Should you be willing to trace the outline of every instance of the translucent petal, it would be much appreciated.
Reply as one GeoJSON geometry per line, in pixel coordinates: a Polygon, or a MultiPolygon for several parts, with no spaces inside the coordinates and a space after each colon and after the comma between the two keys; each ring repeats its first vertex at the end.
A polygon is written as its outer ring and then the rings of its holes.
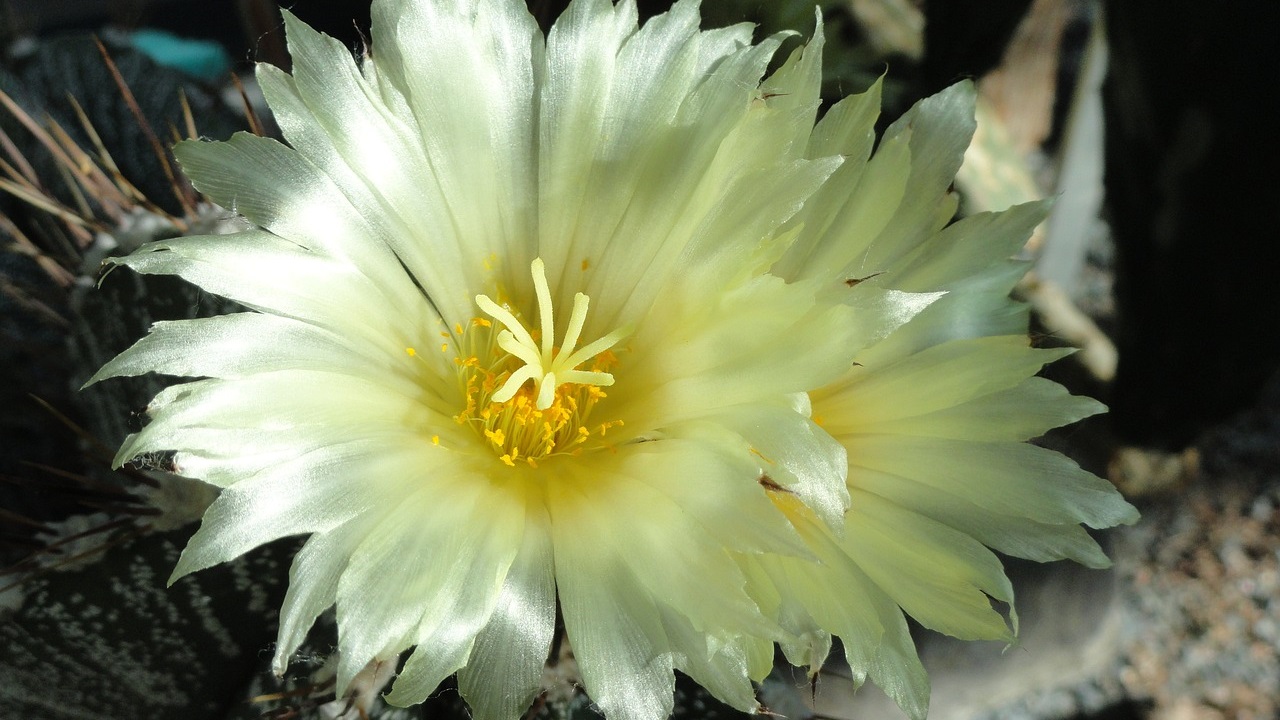
{"type": "MultiPolygon", "coordinates": [[[[976,95],[972,82],[963,81],[920,101],[886,130],[881,140],[881,148],[901,137],[908,139],[912,164],[909,180],[893,219],[865,250],[859,265],[873,271],[889,267],[948,221],[955,210],[955,199],[948,192],[975,130],[974,108],[976,95]]],[[[859,249],[852,248],[855,258],[859,249]]]]}
{"type": "Polygon", "coordinates": [[[1025,334],[950,341],[921,351],[885,365],[854,368],[840,381],[812,394],[816,414],[822,418],[824,428],[835,434],[858,432],[889,433],[881,428],[882,423],[916,417],[947,408],[1017,385],[1034,374],[1045,364],[1071,352],[1062,350],[1036,350],[1029,348],[1025,334]]]}
{"type": "Polygon", "coordinates": [[[739,121],[743,112],[754,105],[758,107],[762,94],[757,87],[778,47],[795,33],[784,32],[765,38],[755,45],[743,43],[728,53],[709,60],[710,47],[722,52],[724,47],[716,36],[718,32],[738,32],[749,41],[753,27],[746,24],[701,34],[702,55],[699,65],[699,82],[681,106],[678,117],[678,124],[688,135],[689,142],[702,142],[709,138],[720,137],[739,121]]]}
{"type": "Polygon", "coordinates": [[[831,285],[850,279],[860,279],[884,271],[888,264],[870,255],[869,248],[895,217],[906,193],[913,166],[908,134],[882,142],[869,162],[856,164],[849,177],[838,180],[857,183],[849,191],[815,194],[809,214],[796,219],[814,223],[806,226],[801,238],[779,264],[778,271],[788,278],[814,278],[831,285]]]}
{"type": "Polygon", "coordinates": [[[675,667],[683,672],[721,701],[741,711],[753,713],[760,708],[755,696],[755,690],[748,677],[747,656],[741,642],[728,640],[697,630],[679,613],[668,610],[662,613],[665,632],[673,647],[678,649],[675,659],[675,667]]]}
{"type": "MultiPolygon", "coordinates": [[[[782,243],[761,242],[776,237],[783,223],[801,209],[805,201],[824,184],[843,161],[838,157],[810,161],[779,158],[772,165],[764,162],[781,138],[793,132],[803,115],[800,111],[786,113],[770,111],[751,112],[735,134],[726,139],[719,156],[689,201],[690,205],[671,233],[677,237],[691,237],[690,246],[678,260],[689,265],[678,267],[683,276],[700,270],[697,281],[713,288],[728,279],[739,279],[771,265],[786,247],[782,243]],[[761,263],[744,263],[743,258],[760,257],[761,263]]],[[[637,302],[630,302],[630,308],[644,307],[637,302]]]]}
{"type": "MultiPolygon", "coordinates": [[[[686,92],[699,58],[695,14],[691,28],[687,2],[661,18],[671,33],[639,35],[635,3],[630,0],[614,5],[606,0],[582,0],[570,4],[547,36],[546,53],[547,72],[541,89],[539,135],[539,234],[548,241],[541,249],[556,287],[562,271],[576,283],[590,278],[573,272],[578,266],[611,262],[613,252],[605,252],[628,205],[646,202],[633,196],[641,189],[646,154],[635,151],[637,142],[657,145],[686,92]],[[641,74],[638,59],[650,63],[641,74]]],[[[661,235],[636,234],[616,250],[641,259],[657,250],[650,239],[661,235]]],[[[617,307],[601,308],[599,286],[588,286],[584,291],[597,301],[595,314],[606,313],[605,322],[613,322],[617,307]]],[[[640,260],[629,265],[632,274],[648,265],[640,260]]]]}
{"type": "Polygon", "coordinates": [[[395,231],[384,222],[380,214],[359,211],[327,176],[296,151],[276,141],[242,132],[225,142],[184,141],[174,146],[174,154],[196,188],[212,201],[241,214],[272,233],[331,258],[348,261],[385,290],[386,299],[397,312],[425,313],[427,305],[414,301],[419,294],[389,246],[395,231]]]}
{"type": "Polygon", "coordinates": [[[410,381],[390,375],[374,380],[324,371],[290,370],[256,374],[236,381],[205,380],[174,386],[159,393],[147,410],[153,419],[138,433],[127,438],[115,460],[117,466],[143,453],[178,450],[174,460],[180,473],[222,486],[269,466],[317,448],[363,438],[397,441],[413,447],[436,433],[450,440],[443,448],[466,444],[467,434],[456,440],[461,430],[447,412],[433,413],[428,405],[417,400],[421,391],[410,381]]]}
{"type": "Polygon", "coordinates": [[[867,676],[913,720],[925,720],[928,713],[930,694],[929,679],[916,651],[914,642],[904,615],[894,602],[884,593],[876,591],[870,594],[884,631],[881,642],[869,660],[863,660],[861,654],[845,644],[845,655],[850,667],[864,667],[858,663],[865,663],[867,676]]]}
{"type": "Polygon", "coordinates": [[[628,428],[658,427],[697,417],[726,407],[765,399],[769,401],[830,381],[849,366],[851,349],[867,341],[868,326],[881,321],[861,319],[856,308],[816,306],[813,285],[789,284],[765,275],[718,295],[693,287],[666,294],[626,344],[628,351],[615,375],[618,383],[610,390],[610,411],[625,419],[628,428]]]}
{"type": "Polygon", "coordinates": [[[1137,511],[1123,500],[1111,484],[1081,469],[1071,460],[1053,451],[1021,443],[976,443],[933,438],[879,435],[853,435],[840,438],[848,450],[851,464],[850,477],[854,478],[858,467],[909,478],[955,495],[1000,514],[1023,516],[1047,524],[1082,523],[1091,527],[1107,527],[1137,521],[1137,511]]]}
{"type": "Polygon", "coordinates": [[[774,666],[774,660],[776,652],[774,640],[767,638],[761,638],[745,636],[739,639],[746,653],[747,675],[753,682],[762,683],[772,670],[774,666]]]}
{"type": "Polygon", "coordinates": [[[403,491],[402,478],[439,463],[433,462],[431,445],[415,448],[399,443],[361,440],[322,447],[274,466],[223,489],[204,516],[201,527],[189,541],[169,582],[188,574],[234,558],[255,547],[285,536],[329,531],[389,501],[395,490],[403,491]]]}
{"type": "Polygon", "coordinates": [[[998,559],[980,543],[967,535],[876,496],[855,489],[841,547],[880,588],[926,627],[964,639],[1001,639],[1012,642],[1013,635],[1003,618],[992,609],[988,596],[1012,604],[1013,590],[998,559]]]}
{"type": "MultiPolygon", "coordinates": [[[[1025,440],[1038,437],[1050,430],[1105,411],[1105,406],[1091,398],[1070,395],[1066,389],[1054,382],[1033,376],[1012,388],[993,393],[955,406],[923,415],[884,421],[875,425],[876,432],[938,437],[984,442],[991,441],[1025,440]]],[[[855,429],[865,432],[872,430],[870,425],[855,429]]]]}
{"type": "MultiPolygon", "coordinates": [[[[770,555],[757,556],[739,556],[738,560],[748,581],[748,592],[766,614],[777,622],[787,635],[777,642],[788,661],[793,665],[810,668],[812,672],[822,666],[830,652],[832,642],[830,632],[824,630],[810,614],[795,589],[797,584],[789,579],[786,568],[795,566],[789,559],[770,555]]],[[[806,577],[812,572],[812,564],[801,565],[799,585],[804,585],[806,577]]],[[[769,666],[772,667],[772,650],[769,659],[769,666]]]]}
{"type": "MultiPolygon", "coordinates": [[[[864,162],[870,155],[876,141],[874,130],[876,121],[880,114],[883,78],[879,78],[863,93],[848,96],[835,103],[821,118],[810,135],[807,156],[812,158],[838,154],[864,162]]],[[[844,173],[844,168],[851,164],[846,162],[840,172],[844,173]]],[[[847,187],[841,192],[847,192],[847,187]]]]}
{"type": "Polygon", "coordinates": [[[827,526],[817,521],[804,506],[785,500],[781,503],[820,561],[814,563],[798,559],[767,557],[759,559],[756,572],[747,572],[757,593],[765,583],[777,594],[782,624],[798,636],[798,641],[781,644],[791,662],[809,666],[813,672],[824,664],[829,649],[831,633],[841,637],[855,690],[869,677],[914,718],[924,718],[928,704],[928,679],[917,656],[904,617],[898,607],[847,553],[827,526]]]}
{"type": "Polygon", "coordinates": [[[1026,305],[1011,299],[1009,293],[1018,280],[1026,273],[1027,265],[1021,262],[1010,261],[993,266],[984,273],[953,284],[945,293],[912,318],[910,322],[874,345],[861,350],[854,359],[865,367],[877,367],[932,346],[957,339],[1004,335],[1025,335],[1028,326],[1029,312],[1026,305]]]}
{"type": "Polygon", "coordinates": [[[404,317],[384,312],[389,303],[382,292],[351,264],[326,258],[263,231],[248,231],[228,235],[184,237],[147,243],[130,255],[107,260],[111,265],[123,265],[143,274],[178,275],[207,291],[241,303],[254,309],[294,318],[383,349],[389,354],[403,351],[423,329],[414,316],[404,317]]]}
{"type": "Polygon", "coordinates": [[[564,268],[563,299],[576,286],[592,297],[596,334],[638,320],[675,274],[688,272],[690,266],[719,271],[726,265],[715,258],[753,252],[828,174],[838,162],[804,163],[785,153],[784,139],[804,123],[801,116],[750,104],[769,54],[758,48],[745,48],[719,61],[705,79],[694,74],[702,61],[695,3],[683,2],[634,33],[634,6],[583,2],[572,6],[548,38],[548,80],[542,97],[541,229],[548,268],[564,268]],[[557,73],[560,64],[574,63],[573,73],[557,73]],[[589,37],[592,22],[600,27],[589,37]]]}
{"type": "Polygon", "coordinates": [[[412,468],[406,471],[417,492],[403,494],[396,509],[367,533],[338,584],[337,613],[342,654],[339,662],[338,683],[340,696],[356,673],[373,659],[389,657],[410,645],[418,645],[387,698],[392,704],[420,703],[443,679],[464,664],[478,632],[487,624],[522,538],[525,498],[518,488],[501,486],[492,479],[456,467],[438,470],[412,468]]]}
{"type": "MultiPolygon", "coordinates": [[[[785,227],[803,227],[803,231],[784,256],[772,267],[772,272],[788,279],[796,279],[804,268],[810,268],[809,272],[818,272],[817,264],[809,265],[808,261],[819,247],[841,245],[827,236],[851,196],[856,196],[875,141],[874,127],[880,111],[881,81],[877,80],[865,93],[844,98],[829,109],[810,134],[806,157],[813,158],[841,155],[845,160],[824,185],[807,200],[802,211],[790,220],[785,227]]],[[[893,183],[883,184],[879,181],[869,184],[868,190],[879,192],[894,187],[893,183]]],[[[884,162],[878,161],[878,173],[884,162]]],[[[840,268],[828,267],[827,272],[840,268]]]]}
{"type": "Polygon", "coordinates": [[[842,287],[832,294],[843,304],[855,310],[854,316],[849,325],[851,333],[856,339],[856,344],[850,347],[851,351],[856,352],[889,336],[944,297],[945,293],[910,293],[881,288],[877,282],[872,281],[868,283],[859,283],[852,290],[842,287]]]}
{"type": "Polygon", "coordinates": [[[1021,204],[1001,213],[981,213],[960,219],[930,238],[898,262],[887,275],[886,282],[897,288],[919,292],[950,289],[954,284],[983,273],[989,268],[1018,253],[1048,212],[1049,201],[1021,204]]]}
{"type": "Polygon", "coordinates": [[[553,511],[552,528],[555,547],[557,587],[566,629],[588,694],[610,720],[665,720],[673,710],[674,675],[671,648],[652,596],[634,577],[612,544],[600,544],[599,537],[610,534],[596,505],[583,502],[558,482],[548,486],[553,511]]]}
{"type": "MultiPolygon", "coordinates": [[[[482,0],[449,0],[429,3],[377,3],[372,9],[372,32],[379,42],[373,62],[380,84],[392,84],[402,96],[411,117],[402,120],[420,129],[415,140],[421,145],[455,231],[449,235],[457,245],[420,256],[422,261],[444,268],[468,267],[476,278],[490,254],[497,252],[503,266],[521,270],[536,256],[535,217],[538,195],[536,162],[537,89],[544,67],[543,35],[523,3],[482,0]]],[[[513,278],[500,278],[510,287],[526,287],[528,278],[518,271],[513,278]]],[[[411,219],[419,211],[412,203],[401,207],[411,219]]],[[[423,238],[425,248],[443,244],[437,239],[423,238]]]]}
{"type": "MultiPolygon", "coordinates": [[[[826,571],[783,559],[778,561],[780,567],[779,580],[785,582],[783,592],[804,608],[816,627],[834,637],[838,636],[855,662],[849,663],[855,688],[866,680],[869,665],[882,640],[884,627],[875,610],[873,598],[880,593],[873,583],[847,567],[849,559],[824,551],[826,571]]],[[[825,664],[827,649],[823,643],[823,654],[816,664],[809,658],[810,671],[815,672],[825,664]]]]}
{"type": "Polygon", "coordinates": [[[776,632],[744,591],[745,580],[728,550],[787,549],[786,540],[798,553],[804,550],[790,537],[781,515],[770,511],[763,491],[756,482],[755,465],[746,459],[725,458],[703,443],[674,439],[621,447],[617,454],[565,468],[556,480],[564,492],[553,494],[551,509],[553,525],[572,525],[579,513],[593,512],[609,525],[605,535],[593,536],[584,529],[578,541],[611,548],[645,591],[682,614],[700,631],[731,630],[767,636],[776,632]],[[759,537],[743,536],[741,523],[758,518],[761,525],[759,537]]]}
{"type": "Polygon", "coordinates": [[[768,475],[771,481],[794,493],[830,527],[837,528],[843,524],[843,514],[848,507],[849,497],[845,482],[848,466],[847,455],[843,446],[810,420],[787,407],[761,404],[731,408],[716,417],[717,422],[741,434],[751,445],[761,465],[760,471],[768,475]]]}
{"type": "Polygon", "coordinates": [[[780,514],[762,515],[754,508],[769,505],[756,481],[755,465],[750,460],[726,458],[714,449],[721,443],[686,427],[687,438],[671,438],[628,446],[583,468],[574,467],[548,486],[553,526],[556,535],[557,575],[566,625],[590,693],[607,712],[669,713],[668,670],[673,664],[702,679],[725,700],[741,708],[753,707],[745,670],[759,649],[754,638],[780,639],[781,631],[764,617],[745,590],[746,577],[731,550],[756,545],[782,522],[780,514]],[[742,534],[741,525],[761,523],[758,533],[742,534]],[[593,649],[602,654],[584,659],[583,642],[593,649]],[[605,700],[591,683],[605,682],[605,700]],[[635,657],[618,657],[624,650],[635,657]]]}
{"type": "Polygon", "coordinates": [[[280,613],[280,629],[272,665],[273,670],[278,677],[286,671],[290,658],[303,641],[318,616],[334,604],[340,576],[347,566],[352,554],[370,525],[370,517],[364,517],[346,523],[330,531],[313,534],[294,558],[289,575],[289,584],[280,613]]]}
{"type": "Polygon", "coordinates": [[[805,120],[799,131],[788,140],[787,144],[801,149],[808,144],[818,109],[822,79],[822,59],[825,42],[822,13],[815,7],[815,29],[809,42],[793,51],[784,64],[760,85],[760,92],[772,109],[784,112],[797,111],[805,120]]]}
{"type": "Polygon", "coordinates": [[[1095,541],[1077,523],[1050,524],[1028,519],[1025,510],[998,512],[962,497],[951,491],[903,477],[861,468],[852,468],[849,481],[850,486],[879,495],[897,504],[950,526],[1005,554],[1045,562],[1068,558],[1094,568],[1108,567],[1110,563],[1095,541]]]}
{"type": "Polygon", "coordinates": [[[516,720],[523,716],[541,688],[543,664],[548,655],[554,630],[556,605],[553,558],[549,520],[542,509],[530,507],[519,552],[513,563],[489,622],[479,634],[467,665],[458,672],[459,687],[476,720],[516,720]]]}
{"type": "MultiPolygon", "coordinates": [[[[851,663],[855,685],[861,684],[885,630],[882,620],[876,613],[875,596],[880,592],[865,576],[837,542],[835,535],[806,508],[790,497],[774,497],[784,509],[817,558],[816,562],[779,558],[767,558],[761,562],[772,577],[785,604],[794,604],[803,609],[803,614],[796,613],[798,619],[810,617],[814,628],[840,637],[859,662],[851,663]]],[[[813,668],[820,668],[825,656],[814,663],[810,657],[808,664],[813,668]]]]}
{"type": "Polygon", "coordinates": [[[257,373],[288,369],[304,369],[338,371],[375,376],[395,371],[389,358],[322,328],[284,317],[259,313],[236,313],[217,317],[180,321],[159,321],[151,327],[150,333],[104,366],[87,382],[86,386],[108,378],[142,375],[149,372],[189,377],[243,378],[257,373]]]}
{"type": "Polygon", "coordinates": [[[759,553],[805,554],[804,546],[784,518],[769,501],[758,481],[757,457],[751,455],[748,445],[710,422],[673,427],[661,442],[643,444],[620,452],[615,462],[598,465],[595,471],[607,476],[617,474],[632,478],[650,488],[682,511],[682,522],[698,524],[723,547],[732,551],[759,553]],[[743,525],[753,527],[753,533],[743,534],[743,525]],[[700,478],[695,483],[688,478],[700,478]]]}
{"type": "MultiPolygon", "coordinates": [[[[258,79],[282,130],[292,146],[331,179],[354,206],[376,216],[386,226],[392,250],[428,294],[448,324],[468,321],[473,314],[471,298],[484,277],[483,260],[500,248],[464,243],[422,142],[423,131],[402,105],[387,103],[396,95],[374,85],[357,68],[348,50],[339,42],[316,32],[285,11],[286,33],[294,71],[293,78],[271,66],[259,65],[258,79]]],[[[392,45],[386,42],[379,52],[391,53],[392,45]]]]}
{"type": "MultiPolygon", "coordinates": [[[[695,77],[704,78],[719,68],[721,64],[727,60],[738,51],[751,46],[755,25],[746,21],[735,25],[705,30],[701,33],[698,64],[695,73],[695,77]]],[[[763,71],[762,67],[754,76],[757,80],[763,71]]]]}
{"type": "Polygon", "coordinates": [[[861,278],[895,268],[898,262],[941,228],[955,211],[955,200],[947,193],[974,130],[974,91],[971,83],[962,82],[918,103],[886,131],[871,161],[857,173],[857,185],[845,193],[816,195],[804,233],[777,270],[787,277],[831,279],[861,278]]]}

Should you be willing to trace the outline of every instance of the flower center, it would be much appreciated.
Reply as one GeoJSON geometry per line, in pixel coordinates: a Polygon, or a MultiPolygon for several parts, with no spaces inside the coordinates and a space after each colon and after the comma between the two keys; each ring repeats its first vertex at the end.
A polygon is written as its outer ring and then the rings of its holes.
{"type": "Polygon", "coordinates": [[[538,340],[512,311],[483,294],[474,298],[480,309],[503,327],[498,332],[489,318],[475,317],[457,359],[467,405],[455,419],[460,423],[472,423],[508,466],[522,460],[535,467],[538,460],[552,454],[580,452],[584,443],[594,435],[603,436],[610,428],[621,424],[620,419],[590,427],[588,420],[596,403],[607,395],[601,388],[612,385],[615,377],[607,371],[618,361],[610,350],[629,332],[624,327],[581,347],[577,347],[587,314],[589,297],[577,292],[560,347],[556,347],[554,309],[542,259],[534,259],[531,268],[539,314],[538,340]],[[480,358],[493,359],[487,366],[480,358]],[[578,369],[590,361],[589,369],[578,369]]]}

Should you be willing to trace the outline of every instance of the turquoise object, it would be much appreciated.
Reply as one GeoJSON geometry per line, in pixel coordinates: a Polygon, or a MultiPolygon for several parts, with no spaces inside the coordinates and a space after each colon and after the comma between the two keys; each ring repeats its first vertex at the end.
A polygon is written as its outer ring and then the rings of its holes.
{"type": "Polygon", "coordinates": [[[176,69],[204,81],[215,82],[222,80],[231,69],[231,59],[226,50],[217,42],[180,37],[162,30],[152,29],[139,29],[131,34],[131,42],[134,48],[146,55],[159,64],[176,69]]]}

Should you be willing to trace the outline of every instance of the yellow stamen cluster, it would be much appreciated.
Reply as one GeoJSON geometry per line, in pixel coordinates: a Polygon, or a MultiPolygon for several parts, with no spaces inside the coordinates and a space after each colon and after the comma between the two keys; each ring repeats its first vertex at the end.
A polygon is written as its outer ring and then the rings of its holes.
{"type": "MultiPolygon", "coordinates": [[[[509,467],[521,461],[536,468],[538,461],[553,454],[579,454],[592,437],[602,438],[612,428],[623,424],[620,419],[589,425],[591,411],[606,394],[602,387],[612,385],[615,377],[608,372],[618,361],[610,349],[626,335],[626,330],[618,330],[580,348],[576,347],[584,324],[589,301],[586,295],[577,293],[561,346],[554,346],[555,328],[551,295],[542,261],[538,258],[531,266],[540,317],[539,330],[531,333],[512,310],[483,295],[476,296],[477,305],[494,320],[478,317],[472,320],[470,328],[455,327],[452,335],[458,347],[455,358],[466,406],[454,419],[460,424],[471,424],[509,467]],[[590,360],[590,370],[577,369],[590,360]]],[[[441,351],[450,352],[447,343],[441,351]]]]}
{"type": "MultiPolygon", "coordinates": [[[[499,402],[493,396],[511,374],[510,370],[495,372],[480,366],[478,358],[472,356],[459,361],[466,399],[465,409],[454,418],[461,424],[472,424],[506,465],[513,466],[520,461],[536,468],[538,460],[554,454],[578,454],[592,437],[602,438],[612,428],[622,424],[621,419],[590,425],[589,421],[593,408],[607,394],[600,387],[587,384],[565,383],[556,388],[551,404],[545,408],[538,408],[533,388],[522,386],[512,398],[499,402]]],[[[593,366],[593,371],[602,371],[614,358],[607,350],[593,366]]]]}

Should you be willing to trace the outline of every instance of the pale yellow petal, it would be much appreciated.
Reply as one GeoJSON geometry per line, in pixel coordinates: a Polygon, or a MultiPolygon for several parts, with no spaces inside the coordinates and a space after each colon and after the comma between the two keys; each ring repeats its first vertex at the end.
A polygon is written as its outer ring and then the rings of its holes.
{"type": "Polygon", "coordinates": [[[555,625],[556,599],[553,555],[549,520],[541,506],[530,504],[519,551],[506,578],[493,613],[484,629],[477,635],[475,645],[465,667],[458,672],[459,690],[467,701],[476,720],[516,720],[523,716],[541,688],[543,663],[549,652],[555,625]]]}
{"type": "Polygon", "coordinates": [[[1013,633],[1003,617],[992,608],[989,597],[1012,605],[1013,590],[997,557],[970,536],[871,494],[854,489],[841,548],[877,585],[907,612],[927,627],[963,639],[997,639],[1012,641],[1013,633]]]}
{"type": "Polygon", "coordinates": [[[340,694],[352,679],[372,659],[388,657],[415,643],[425,652],[415,653],[393,687],[389,700],[397,704],[421,702],[443,679],[464,664],[476,635],[489,620],[523,535],[524,497],[485,478],[456,468],[452,472],[428,473],[406,469],[419,488],[365,535],[340,580],[337,592],[337,615],[342,653],[337,674],[340,694]]]}

